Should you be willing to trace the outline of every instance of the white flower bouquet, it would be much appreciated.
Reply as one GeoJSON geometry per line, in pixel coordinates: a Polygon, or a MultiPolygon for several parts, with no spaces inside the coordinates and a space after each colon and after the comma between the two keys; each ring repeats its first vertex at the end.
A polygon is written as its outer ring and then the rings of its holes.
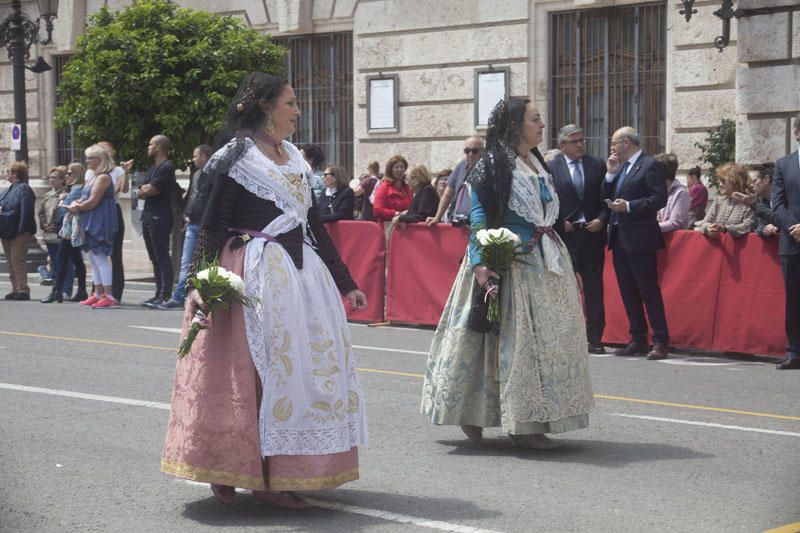
{"type": "Polygon", "coordinates": [[[210,315],[217,309],[227,309],[232,304],[237,303],[251,308],[260,298],[245,296],[245,284],[241,277],[221,267],[216,259],[210,263],[202,259],[199,266],[200,271],[189,280],[206,304],[208,312],[198,309],[193,318],[188,332],[181,342],[178,351],[179,358],[183,358],[190,350],[192,345],[200,330],[208,328],[210,315]]]}
{"type": "MultiPolygon", "coordinates": [[[[521,241],[518,235],[506,228],[502,227],[495,229],[480,229],[475,234],[481,265],[486,267],[500,275],[508,270],[513,262],[520,260],[519,256],[528,253],[521,250],[521,241]]],[[[495,281],[491,278],[483,288],[485,292],[484,301],[487,305],[486,320],[493,325],[498,325],[500,321],[500,306],[499,302],[500,280],[495,281]]]]}

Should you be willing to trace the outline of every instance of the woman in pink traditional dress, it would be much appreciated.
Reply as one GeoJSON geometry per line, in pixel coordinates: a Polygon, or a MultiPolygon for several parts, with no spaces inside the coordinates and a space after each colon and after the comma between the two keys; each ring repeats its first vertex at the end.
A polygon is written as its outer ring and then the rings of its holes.
{"type": "MultiPolygon", "coordinates": [[[[367,299],[355,284],[322,225],[309,182],[311,170],[296,147],[285,140],[294,132],[299,112],[293,89],[285,80],[262,73],[250,73],[232,102],[220,141],[230,140],[212,156],[205,169],[212,185],[194,259],[219,257],[220,265],[244,278],[246,295],[261,299],[253,309],[235,305],[225,311],[214,311],[208,329],[201,331],[189,354],[177,362],[171,411],[161,464],[162,472],[210,484],[214,495],[225,504],[233,501],[236,487],[252,490],[257,501],[293,508],[310,506],[295,491],[329,489],[358,478],[358,447],[367,444],[367,428],[363,395],[357,377],[345,312],[340,295],[345,295],[352,308],[365,308],[367,299]]],[[[206,308],[196,291],[189,290],[184,318],[184,333],[197,307],[206,308]]]]}

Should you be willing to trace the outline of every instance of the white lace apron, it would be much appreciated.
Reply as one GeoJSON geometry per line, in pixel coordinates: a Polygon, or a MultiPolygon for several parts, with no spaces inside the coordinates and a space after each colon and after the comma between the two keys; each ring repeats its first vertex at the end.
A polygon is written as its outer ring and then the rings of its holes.
{"type": "MultiPolygon", "coordinates": [[[[508,207],[528,222],[538,227],[552,227],[556,222],[559,211],[559,201],[554,185],[552,176],[544,170],[538,160],[532,160],[535,168],[531,168],[523,159],[518,157],[516,163],[508,207]],[[540,200],[540,185],[539,176],[544,177],[544,182],[550,193],[552,201],[545,203],[540,200]]],[[[542,249],[544,266],[550,272],[560,275],[565,272],[561,264],[562,254],[566,253],[566,249],[560,239],[553,232],[552,236],[547,234],[541,236],[540,242],[542,249]]]]}
{"type": "MultiPolygon", "coordinates": [[[[247,295],[262,298],[254,308],[243,308],[250,353],[261,380],[263,392],[259,416],[259,425],[262,455],[321,455],[342,452],[367,444],[367,429],[363,394],[357,379],[349,331],[341,298],[330,273],[307,239],[303,247],[303,268],[299,271],[284,248],[263,238],[248,240],[245,253],[244,274],[247,295]]],[[[229,176],[257,197],[274,202],[284,212],[260,231],[274,237],[300,226],[306,234],[306,216],[311,204],[311,190],[308,179],[311,169],[294,146],[286,141],[282,145],[290,157],[288,164],[279,166],[270,160],[248,139],[245,151],[229,171],[229,176]]]]}

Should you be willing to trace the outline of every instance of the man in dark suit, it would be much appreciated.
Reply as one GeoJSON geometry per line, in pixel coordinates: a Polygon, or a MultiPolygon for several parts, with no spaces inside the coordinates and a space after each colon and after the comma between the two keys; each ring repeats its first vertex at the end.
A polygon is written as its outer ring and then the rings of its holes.
{"type": "Polygon", "coordinates": [[[601,341],[605,325],[603,295],[603,276],[606,236],[605,228],[609,217],[609,211],[603,200],[602,190],[606,171],[605,161],[586,154],[586,143],[582,128],[574,123],[562,127],[558,135],[559,148],[562,155],[558,155],[550,163],[560,204],[559,225],[560,233],[569,251],[574,270],[581,277],[586,311],[586,327],[589,352],[597,354],[606,353],[601,341]]]}
{"type": "Polygon", "coordinates": [[[616,131],[612,137],[608,161],[604,196],[608,199],[611,212],[608,245],[612,252],[613,262],[621,295],[630,325],[631,342],[624,348],[617,351],[615,355],[644,355],[648,349],[647,338],[648,326],[643,307],[647,309],[647,317],[653,332],[654,346],[647,356],[650,361],[667,358],[669,337],[662,296],[658,283],[657,251],[665,246],[657,220],[657,211],[666,205],[667,195],[665,176],[662,165],[641,151],[639,135],[633,128],[625,126],[616,131]]]}
{"type": "MultiPolygon", "coordinates": [[[[787,358],[777,365],[777,369],[800,369],[800,150],[796,150],[788,155],[775,161],[772,192],[772,205],[777,221],[780,225],[780,238],[779,249],[785,285],[786,312],[785,325],[787,340],[787,358]]],[[[794,134],[796,139],[800,144],[800,113],[794,119],[794,134]]]]}

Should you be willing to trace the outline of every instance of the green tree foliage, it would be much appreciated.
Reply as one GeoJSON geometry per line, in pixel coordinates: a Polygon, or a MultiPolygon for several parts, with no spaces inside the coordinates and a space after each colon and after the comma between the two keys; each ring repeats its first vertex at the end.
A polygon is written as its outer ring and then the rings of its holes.
{"type": "Polygon", "coordinates": [[[226,109],[238,86],[248,72],[255,70],[273,74],[283,74],[285,49],[272,43],[269,38],[243,26],[237,19],[179,7],[169,0],[134,0],[131,5],[116,13],[104,8],[89,19],[86,33],[78,39],[76,55],[66,64],[58,89],[64,103],[56,111],[57,126],[74,126],[74,141],[77,146],[87,146],[100,140],[112,141],[121,155],[136,158],[138,169],[147,167],[146,148],[149,138],[162,132],[172,140],[171,157],[179,168],[186,165],[195,146],[212,141],[222,122],[226,109]]]}
{"type": "Polygon", "coordinates": [[[735,162],[735,135],[736,125],[734,120],[727,119],[723,119],[720,126],[712,130],[708,130],[705,142],[701,143],[695,143],[695,146],[701,150],[701,161],[709,166],[706,176],[709,185],[712,186],[719,192],[720,188],[720,183],[716,171],[718,167],[726,163],[735,162]]]}

